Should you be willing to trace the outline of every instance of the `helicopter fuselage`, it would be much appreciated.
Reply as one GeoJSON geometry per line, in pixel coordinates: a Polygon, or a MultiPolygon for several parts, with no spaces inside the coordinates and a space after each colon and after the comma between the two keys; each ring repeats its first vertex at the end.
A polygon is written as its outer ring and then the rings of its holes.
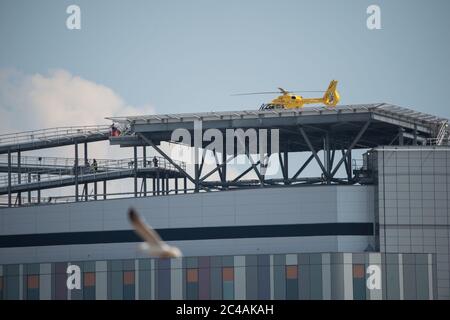
{"type": "Polygon", "coordinates": [[[306,104],[315,104],[317,103],[324,104],[327,106],[332,107],[336,106],[340,99],[340,96],[337,90],[337,82],[338,81],[334,80],[330,82],[329,86],[322,98],[304,98],[299,95],[294,95],[288,92],[283,90],[283,94],[274,99],[268,104],[263,104],[260,109],[262,110],[267,109],[291,109],[302,108],[306,104]]]}

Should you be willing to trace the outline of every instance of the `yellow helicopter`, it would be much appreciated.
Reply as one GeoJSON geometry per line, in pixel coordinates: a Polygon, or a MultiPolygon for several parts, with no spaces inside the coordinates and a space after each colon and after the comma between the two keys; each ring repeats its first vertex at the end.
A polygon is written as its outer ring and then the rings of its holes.
{"type": "Polygon", "coordinates": [[[334,107],[338,104],[340,100],[340,96],[337,90],[337,80],[332,80],[329,85],[323,96],[319,98],[303,98],[302,96],[292,94],[295,92],[324,92],[322,91],[298,91],[290,92],[278,87],[279,92],[261,92],[257,93],[237,94],[238,95],[266,94],[270,94],[281,93],[281,95],[274,99],[269,103],[261,105],[260,110],[279,109],[291,109],[302,108],[306,104],[313,104],[320,103],[330,107],[334,107]]]}

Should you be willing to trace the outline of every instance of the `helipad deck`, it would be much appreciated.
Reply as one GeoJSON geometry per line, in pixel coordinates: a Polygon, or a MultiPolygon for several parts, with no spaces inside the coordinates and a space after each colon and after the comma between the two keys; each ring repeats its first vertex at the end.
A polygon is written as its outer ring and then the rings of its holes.
{"type": "Polygon", "coordinates": [[[309,149],[299,129],[300,126],[308,136],[313,146],[320,149],[323,145],[323,137],[326,132],[331,136],[330,144],[336,148],[342,148],[349,144],[367,122],[371,122],[354,148],[370,148],[382,145],[388,145],[399,139],[406,144],[424,144],[430,139],[436,138],[441,127],[447,123],[447,119],[384,103],[377,104],[351,105],[338,106],[334,108],[322,107],[306,107],[302,109],[281,110],[211,112],[120,117],[107,118],[116,122],[122,123],[130,127],[130,134],[110,138],[111,144],[117,144],[125,147],[146,144],[134,134],[140,133],[151,139],[154,143],[158,144],[162,141],[170,141],[173,130],[180,128],[194,130],[194,121],[200,120],[204,130],[214,128],[223,131],[227,129],[248,128],[260,129],[265,128],[280,129],[280,147],[280,151],[294,152],[299,151],[308,151],[309,149]]]}

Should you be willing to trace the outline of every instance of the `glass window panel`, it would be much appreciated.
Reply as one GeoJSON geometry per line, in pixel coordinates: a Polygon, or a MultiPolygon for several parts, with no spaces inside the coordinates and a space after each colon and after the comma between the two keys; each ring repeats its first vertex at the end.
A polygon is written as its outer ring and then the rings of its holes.
{"type": "Polygon", "coordinates": [[[222,269],[223,273],[223,281],[234,281],[234,268],[232,267],[225,267],[222,269]]]}
{"type": "Polygon", "coordinates": [[[223,284],[223,299],[227,300],[232,299],[234,299],[234,281],[224,281],[223,284]]]}
{"type": "Polygon", "coordinates": [[[188,282],[186,285],[186,298],[189,300],[193,300],[198,299],[198,282],[188,282]]]}
{"type": "Polygon", "coordinates": [[[356,278],[364,278],[364,264],[357,264],[353,265],[353,277],[356,278]]]}
{"type": "Polygon", "coordinates": [[[287,279],[286,282],[286,299],[289,300],[294,300],[298,299],[298,280],[297,278],[295,279],[287,279]]]}
{"type": "Polygon", "coordinates": [[[288,265],[290,266],[286,266],[286,278],[289,279],[297,279],[298,277],[298,269],[297,265],[288,265]]]}
{"type": "Polygon", "coordinates": [[[134,271],[125,271],[123,277],[123,281],[124,285],[134,285],[134,271]]]}
{"type": "Polygon", "coordinates": [[[191,283],[194,282],[198,282],[198,269],[196,268],[191,268],[187,269],[187,277],[186,275],[187,282],[191,283]]]}
{"type": "Polygon", "coordinates": [[[87,272],[85,273],[84,274],[84,286],[87,287],[95,286],[95,273],[93,272],[87,272]]]}
{"type": "Polygon", "coordinates": [[[28,289],[35,289],[39,288],[39,276],[37,275],[29,275],[27,278],[27,285],[28,289]]]}
{"type": "Polygon", "coordinates": [[[354,264],[353,267],[353,299],[356,300],[365,300],[366,298],[366,294],[365,273],[365,268],[364,264],[354,264]]]}

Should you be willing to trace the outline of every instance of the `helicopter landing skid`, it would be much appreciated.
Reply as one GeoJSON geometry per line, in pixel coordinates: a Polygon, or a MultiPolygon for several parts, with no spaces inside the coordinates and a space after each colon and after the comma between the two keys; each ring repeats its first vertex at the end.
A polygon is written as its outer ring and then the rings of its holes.
{"type": "Polygon", "coordinates": [[[262,104],[259,110],[265,110],[280,109],[284,109],[284,106],[283,105],[269,104],[262,104]]]}

